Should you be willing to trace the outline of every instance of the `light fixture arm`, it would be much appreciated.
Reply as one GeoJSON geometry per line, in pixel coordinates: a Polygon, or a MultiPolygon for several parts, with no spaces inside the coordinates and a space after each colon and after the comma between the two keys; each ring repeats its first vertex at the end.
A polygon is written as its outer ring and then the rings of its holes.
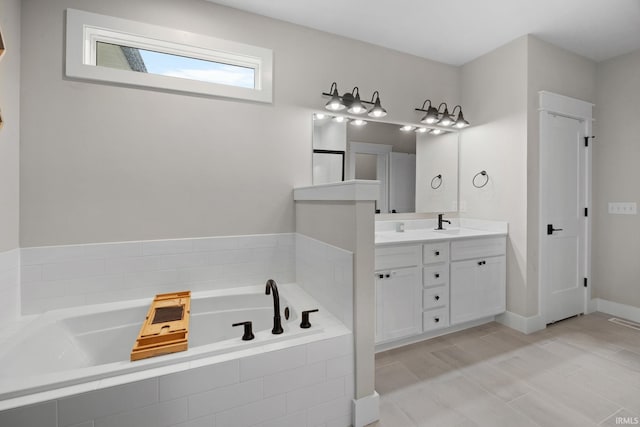
{"type": "Polygon", "coordinates": [[[330,89],[328,93],[326,92],[322,92],[322,95],[327,96],[333,96],[334,92],[337,94],[338,92],[337,83],[335,82],[333,82],[330,87],[330,89]]]}
{"type": "Polygon", "coordinates": [[[426,112],[429,110],[427,109],[425,109],[427,102],[429,103],[429,108],[432,108],[432,102],[428,99],[424,101],[421,108],[415,108],[415,111],[419,111],[426,112]]]}
{"type": "Polygon", "coordinates": [[[442,102],[438,107],[437,109],[438,113],[442,114],[443,112],[440,111],[441,108],[444,104],[445,108],[445,111],[449,110],[448,109],[448,107],[446,103],[447,102],[442,102]]]}

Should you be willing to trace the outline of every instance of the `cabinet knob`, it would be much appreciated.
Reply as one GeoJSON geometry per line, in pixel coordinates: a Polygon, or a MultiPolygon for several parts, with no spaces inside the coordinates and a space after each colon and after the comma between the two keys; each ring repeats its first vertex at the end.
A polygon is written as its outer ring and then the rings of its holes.
{"type": "Polygon", "coordinates": [[[384,275],[382,274],[378,274],[378,278],[381,279],[385,278],[384,277],[384,275]]]}
{"type": "Polygon", "coordinates": [[[390,275],[388,272],[386,275],[385,273],[385,278],[389,278],[390,276],[390,275]]]}
{"type": "Polygon", "coordinates": [[[440,274],[439,273],[435,273],[434,275],[436,279],[440,277],[440,274]]]}
{"type": "Polygon", "coordinates": [[[486,261],[478,261],[478,264],[479,266],[487,264],[486,263],[486,261]]]}
{"type": "Polygon", "coordinates": [[[435,317],[434,320],[435,323],[438,323],[440,321],[439,317],[435,317]]]}
{"type": "Polygon", "coordinates": [[[435,251],[434,254],[435,256],[439,256],[440,254],[440,252],[439,251],[435,251]]]}
{"type": "Polygon", "coordinates": [[[439,295],[435,295],[434,299],[437,301],[439,301],[440,298],[439,295]]]}

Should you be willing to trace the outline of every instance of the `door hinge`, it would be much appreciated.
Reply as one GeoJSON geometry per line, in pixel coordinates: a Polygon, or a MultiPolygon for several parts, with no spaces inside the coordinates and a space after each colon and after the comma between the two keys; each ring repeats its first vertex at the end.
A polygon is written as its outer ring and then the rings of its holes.
{"type": "Polygon", "coordinates": [[[588,287],[588,280],[585,276],[584,281],[584,286],[585,288],[588,287]]]}
{"type": "Polygon", "coordinates": [[[588,217],[588,208],[585,207],[584,210],[584,216],[587,217],[588,217]]]}
{"type": "Polygon", "coordinates": [[[595,139],[595,136],[585,136],[584,139],[585,147],[589,147],[589,139],[592,138],[590,139],[595,139]]]}

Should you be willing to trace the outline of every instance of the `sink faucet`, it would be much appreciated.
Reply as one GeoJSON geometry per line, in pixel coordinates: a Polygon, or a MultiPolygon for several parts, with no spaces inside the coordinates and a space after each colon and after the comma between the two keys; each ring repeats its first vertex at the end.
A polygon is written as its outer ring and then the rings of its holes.
{"type": "Polygon", "coordinates": [[[279,334],[283,333],[283,329],[281,323],[279,294],[277,286],[275,280],[269,279],[266,283],[266,289],[265,294],[270,295],[273,291],[274,313],[274,325],[272,330],[272,334],[279,334]]]}
{"type": "Polygon", "coordinates": [[[438,225],[436,229],[437,230],[444,230],[443,225],[443,223],[446,223],[451,224],[451,222],[452,221],[443,219],[444,214],[438,214],[438,225]]]}

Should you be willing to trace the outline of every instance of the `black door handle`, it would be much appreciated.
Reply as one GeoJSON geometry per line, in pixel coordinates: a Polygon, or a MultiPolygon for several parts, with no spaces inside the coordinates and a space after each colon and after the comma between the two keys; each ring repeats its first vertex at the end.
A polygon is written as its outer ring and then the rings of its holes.
{"type": "Polygon", "coordinates": [[[553,224],[547,224],[547,235],[552,235],[554,231],[561,231],[564,229],[559,228],[557,229],[553,228],[553,224]]]}

